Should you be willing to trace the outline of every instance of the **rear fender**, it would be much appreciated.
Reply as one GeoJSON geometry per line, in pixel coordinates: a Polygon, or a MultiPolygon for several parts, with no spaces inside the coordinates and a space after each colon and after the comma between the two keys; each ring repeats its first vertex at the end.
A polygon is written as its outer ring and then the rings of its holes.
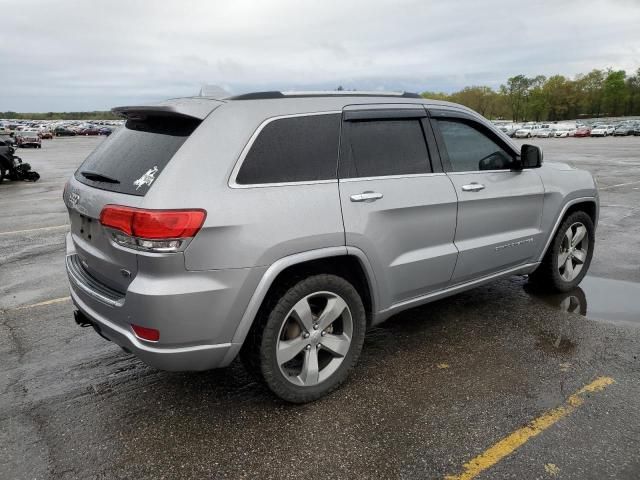
{"type": "Polygon", "coordinates": [[[363,266],[369,283],[369,288],[371,293],[372,307],[374,318],[378,303],[377,287],[371,266],[363,252],[356,248],[343,246],[318,249],[299,253],[282,258],[273,263],[267,270],[262,277],[252,296],[232,339],[232,345],[224,359],[223,366],[229,364],[238,354],[242,345],[271,286],[280,273],[292,266],[314,260],[339,256],[349,255],[357,257],[363,266]]]}

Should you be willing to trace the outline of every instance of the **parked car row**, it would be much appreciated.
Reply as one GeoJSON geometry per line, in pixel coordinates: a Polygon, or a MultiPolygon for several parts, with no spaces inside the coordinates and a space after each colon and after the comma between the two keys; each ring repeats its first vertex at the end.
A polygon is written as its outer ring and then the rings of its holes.
{"type": "Polygon", "coordinates": [[[613,123],[595,123],[588,125],[579,123],[565,124],[527,124],[523,125],[511,124],[499,124],[498,128],[512,138],[555,138],[599,136],[601,137],[612,136],[626,136],[633,135],[640,136],[640,121],[636,120],[613,123]]]}
{"type": "Polygon", "coordinates": [[[60,126],[52,129],[16,129],[12,131],[6,129],[0,130],[0,134],[5,141],[9,142],[17,147],[24,148],[30,147],[37,148],[42,148],[42,140],[47,139],[51,139],[55,136],[98,135],[109,135],[113,132],[110,128],[106,127],[84,126],[80,128],[72,128],[60,126]]]}
{"type": "Polygon", "coordinates": [[[26,132],[36,132],[40,139],[50,139],[54,137],[83,135],[87,136],[102,135],[108,136],[112,133],[113,129],[121,125],[122,121],[95,121],[91,122],[79,121],[40,121],[18,120],[6,120],[0,119],[0,134],[8,134],[13,133],[16,137],[26,132]]]}

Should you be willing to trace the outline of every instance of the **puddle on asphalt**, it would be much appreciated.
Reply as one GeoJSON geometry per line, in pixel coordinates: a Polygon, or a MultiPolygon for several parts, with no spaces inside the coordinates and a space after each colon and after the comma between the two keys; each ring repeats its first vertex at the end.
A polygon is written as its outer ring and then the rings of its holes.
{"type": "Polygon", "coordinates": [[[593,320],[640,325],[640,283],[586,276],[577,288],[569,292],[558,294],[537,291],[527,283],[524,287],[527,293],[549,305],[566,312],[577,313],[593,320]]]}

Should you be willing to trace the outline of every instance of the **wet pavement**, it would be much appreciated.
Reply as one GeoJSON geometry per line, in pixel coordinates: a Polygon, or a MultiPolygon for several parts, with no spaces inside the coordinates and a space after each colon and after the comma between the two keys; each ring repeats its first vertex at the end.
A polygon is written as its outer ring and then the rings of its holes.
{"type": "Polygon", "coordinates": [[[523,279],[523,288],[532,295],[540,299],[547,304],[563,311],[582,315],[594,320],[616,323],[627,323],[640,327],[640,284],[631,282],[590,276],[586,276],[578,287],[567,293],[555,293],[541,292],[525,283],[527,279],[523,279]]]}
{"type": "Polygon", "coordinates": [[[304,478],[439,478],[460,473],[468,461],[534,419],[566,402],[573,393],[603,375],[615,381],[603,391],[586,394],[583,405],[480,474],[477,478],[640,478],[640,175],[640,137],[628,138],[538,140],[547,160],[558,159],[594,171],[601,187],[602,210],[592,270],[579,289],[561,296],[532,291],[524,277],[513,277],[400,314],[368,333],[362,360],[347,383],[332,395],[311,405],[293,406],[277,401],[236,363],[227,369],[200,373],[169,373],[151,369],[89,330],[74,326],[63,265],[65,212],[60,198],[64,180],[100,139],[89,138],[46,140],[42,150],[20,151],[42,176],[42,183],[0,185],[0,427],[0,478],[304,478]]]}

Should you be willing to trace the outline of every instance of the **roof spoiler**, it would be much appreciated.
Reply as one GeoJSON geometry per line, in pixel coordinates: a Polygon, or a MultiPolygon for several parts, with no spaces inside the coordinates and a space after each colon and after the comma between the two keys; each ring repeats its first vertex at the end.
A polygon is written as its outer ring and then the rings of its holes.
{"type": "Polygon", "coordinates": [[[201,97],[188,97],[170,100],[155,105],[127,106],[116,107],[111,110],[114,114],[130,120],[143,120],[149,117],[179,117],[195,119],[200,121],[207,117],[211,112],[222,103],[212,99],[204,99],[201,97]]]}
{"type": "Polygon", "coordinates": [[[111,110],[113,113],[128,120],[138,120],[143,121],[150,117],[180,117],[201,120],[203,119],[196,116],[186,114],[171,106],[126,106],[122,107],[116,107],[111,110]]]}

